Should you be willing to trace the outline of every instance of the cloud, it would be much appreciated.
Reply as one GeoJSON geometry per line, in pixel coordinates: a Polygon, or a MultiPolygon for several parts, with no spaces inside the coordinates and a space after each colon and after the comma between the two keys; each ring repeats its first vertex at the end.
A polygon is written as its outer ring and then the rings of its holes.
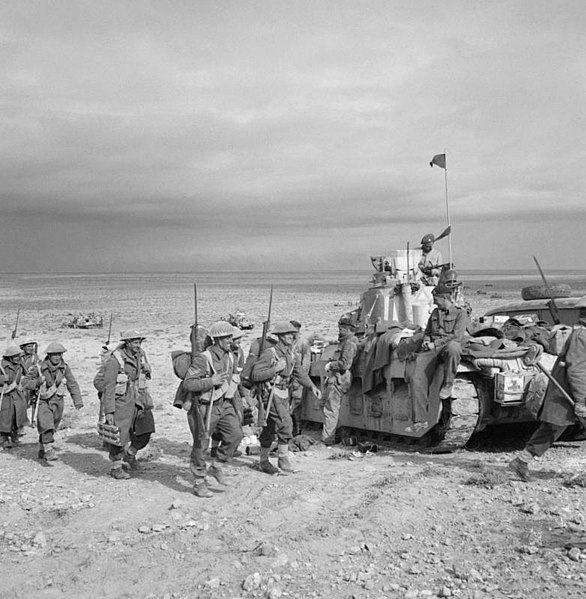
{"type": "MultiPolygon", "coordinates": [[[[582,37],[585,15],[581,2],[566,2],[563,13],[547,2],[495,3],[371,2],[367,12],[360,3],[306,2],[239,3],[236,8],[212,2],[68,2],[45,4],[25,1],[3,4],[0,30],[6,43],[0,75],[2,90],[0,169],[2,211],[0,249],[15,269],[185,268],[192,264],[220,266],[223,259],[261,268],[293,255],[301,268],[343,259],[358,264],[357,255],[375,253],[372,246],[420,238],[422,231],[442,229],[446,221],[444,172],[427,166],[434,153],[447,152],[450,211],[454,228],[487,230],[486,247],[474,247],[465,254],[471,265],[489,255],[492,261],[505,261],[523,247],[508,234],[511,225],[537,227],[526,241],[532,243],[551,221],[562,231],[565,224],[584,221],[581,131],[585,129],[582,37]],[[126,244],[121,265],[119,244],[126,244]]],[[[552,261],[565,266],[570,248],[555,251],[552,261]]],[[[567,239],[576,254],[579,242],[567,239]]]]}

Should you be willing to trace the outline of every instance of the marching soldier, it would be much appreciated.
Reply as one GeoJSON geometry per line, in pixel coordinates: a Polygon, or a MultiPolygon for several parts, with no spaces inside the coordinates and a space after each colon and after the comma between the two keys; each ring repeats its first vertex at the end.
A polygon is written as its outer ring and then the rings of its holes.
{"type": "Polygon", "coordinates": [[[119,444],[109,443],[109,458],[112,464],[110,475],[117,480],[124,480],[131,477],[123,467],[123,460],[132,471],[137,469],[137,452],[146,447],[155,431],[154,417],[152,411],[154,404],[147,387],[147,382],[151,377],[151,367],[141,346],[146,337],[133,330],[128,330],[121,335],[121,346],[112,352],[105,365],[104,374],[104,388],[101,399],[106,423],[118,427],[120,431],[119,444]]]}
{"type": "Polygon", "coordinates": [[[289,409],[289,394],[292,381],[296,380],[304,387],[311,389],[318,399],[322,398],[321,393],[298,362],[293,351],[293,345],[297,331],[290,321],[282,321],[275,324],[272,334],[276,336],[279,341],[275,345],[264,350],[256,362],[252,370],[251,378],[254,383],[266,383],[260,386],[261,401],[264,405],[266,417],[266,423],[260,435],[260,466],[262,471],[268,474],[276,474],[280,471],[269,461],[270,448],[276,436],[278,444],[278,467],[285,472],[294,472],[288,456],[289,444],[292,437],[292,421],[289,409]]]}
{"type": "Polygon", "coordinates": [[[38,458],[50,461],[58,459],[54,446],[54,433],[58,428],[62,418],[64,407],[64,394],[66,388],[71,396],[76,410],[84,407],[79,386],[69,366],[63,359],[63,355],[67,350],[60,342],[51,342],[45,351],[46,357],[42,362],[29,370],[22,380],[22,387],[35,393],[38,389],[38,402],[37,429],[39,433],[39,449],[38,458]]]}
{"type": "MultiPolygon", "coordinates": [[[[19,344],[20,349],[22,350],[21,361],[23,368],[23,373],[27,373],[32,367],[36,366],[39,361],[38,352],[38,344],[34,339],[28,338],[19,344]]],[[[34,414],[36,399],[35,395],[25,389],[24,394],[25,400],[28,406],[32,407],[32,413],[34,414]]],[[[21,428],[18,433],[20,436],[24,435],[24,430],[21,428]]]]}
{"type": "MultiPolygon", "coordinates": [[[[303,371],[309,373],[311,362],[311,345],[307,339],[301,336],[301,323],[293,319],[291,323],[297,331],[294,339],[293,350],[297,362],[303,371]]],[[[301,435],[301,418],[303,394],[303,386],[296,380],[293,379],[290,392],[290,412],[293,423],[293,436],[301,435]]]]}
{"type": "Polygon", "coordinates": [[[219,321],[211,325],[208,334],[213,340],[213,345],[196,355],[182,383],[184,390],[194,394],[193,398],[184,402],[183,407],[187,412],[188,421],[193,439],[190,468],[195,477],[194,494],[199,497],[209,497],[213,495],[206,484],[206,475],[212,477],[221,485],[227,485],[227,478],[220,464],[232,458],[242,438],[242,429],[234,405],[234,397],[237,392],[238,381],[237,376],[238,368],[231,348],[233,331],[232,325],[225,321],[219,321]],[[208,469],[205,459],[205,452],[210,437],[217,432],[222,439],[208,469]]]}
{"type": "Polygon", "coordinates": [[[20,444],[18,437],[18,432],[25,425],[27,416],[27,406],[24,393],[21,386],[21,380],[23,376],[23,368],[21,360],[22,351],[16,346],[10,346],[4,352],[0,367],[1,398],[0,403],[0,441],[2,449],[9,449],[20,444]]]}

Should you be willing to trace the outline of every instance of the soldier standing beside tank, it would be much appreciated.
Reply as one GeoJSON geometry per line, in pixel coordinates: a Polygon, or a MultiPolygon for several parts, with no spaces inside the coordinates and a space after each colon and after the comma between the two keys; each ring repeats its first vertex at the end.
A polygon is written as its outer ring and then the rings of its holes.
{"type": "Polygon", "coordinates": [[[554,384],[550,381],[546,390],[542,407],[539,415],[540,425],[531,437],[520,455],[509,463],[509,468],[515,472],[521,480],[526,482],[530,480],[529,464],[537,457],[542,456],[561,436],[567,428],[579,420],[582,425],[586,425],[586,309],[582,308],[579,314],[579,323],[575,326],[558,357],[551,372],[553,379],[557,381],[574,402],[573,406],[563,392],[554,384]]]}
{"type": "Polygon", "coordinates": [[[335,445],[335,434],[337,429],[342,398],[349,390],[352,382],[351,369],[358,351],[358,341],[354,334],[356,328],[351,317],[343,316],[338,323],[339,332],[338,343],[335,359],[327,363],[325,367],[326,373],[326,387],[322,402],[324,419],[321,439],[326,446],[335,445]]]}
{"type": "Polygon", "coordinates": [[[38,400],[37,429],[39,433],[39,449],[38,458],[50,461],[58,459],[54,446],[54,434],[63,418],[65,387],[71,395],[75,409],[83,408],[83,402],[79,386],[69,366],[63,359],[63,355],[67,350],[60,342],[51,342],[45,351],[46,357],[42,362],[29,370],[22,380],[23,388],[34,392],[38,390],[38,400]]]}
{"type": "Polygon", "coordinates": [[[276,336],[279,341],[275,345],[264,350],[254,365],[252,371],[251,378],[254,383],[268,383],[260,386],[261,399],[265,409],[266,423],[260,435],[260,469],[267,474],[276,474],[280,471],[269,461],[269,453],[272,444],[276,436],[278,444],[278,467],[285,472],[294,472],[288,456],[289,444],[292,437],[292,420],[289,411],[289,391],[292,381],[296,380],[304,387],[311,389],[318,399],[321,399],[321,393],[301,367],[297,360],[293,351],[293,345],[297,329],[288,321],[280,321],[275,324],[272,334],[276,336]]]}
{"type": "Polygon", "coordinates": [[[232,325],[225,321],[219,321],[210,326],[208,335],[213,339],[213,345],[195,356],[182,384],[185,391],[193,393],[195,397],[183,406],[187,413],[188,421],[193,439],[190,468],[195,477],[194,494],[199,497],[209,497],[213,495],[206,484],[206,475],[212,476],[221,485],[227,485],[227,478],[220,464],[232,458],[242,438],[242,429],[232,400],[237,392],[237,366],[231,349],[233,329],[232,325]],[[209,468],[206,463],[205,452],[210,438],[216,431],[222,439],[209,468]]]}
{"type": "Polygon", "coordinates": [[[0,441],[2,449],[9,449],[20,444],[18,437],[18,432],[25,425],[27,416],[27,406],[24,393],[21,386],[21,380],[24,372],[21,360],[22,351],[16,346],[10,346],[4,352],[0,367],[0,392],[1,396],[0,403],[0,441]]]}
{"type": "Polygon", "coordinates": [[[141,345],[146,338],[136,331],[130,330],[121,335],[121,347],[112,352],[105,364],[104,373],[104,386],[101,399],[106,423],[120,428],[120,445],[109,443],[109,458],[112,464],[110,475],[115,479],[122,480],[130,478],[129,474],[123,468],[124,461],[131,470],[137,470],[137,452],[146,447],[155,431],[155,425],[152,410],[154,404],[147,387],[147,382],[151,377],[151,367],[141,345]],[[131,443],[126,450],[127,443],[131,443]]]}
{"type": "Polygon", "coordinates": [[[425,234],[421,241],[422,256],[418,264],[421,281],[426,285],[437,285],[441,273],[442,257],[441,253],[433,247],[435,240],[435,236],[432,234],[425,234]]]}

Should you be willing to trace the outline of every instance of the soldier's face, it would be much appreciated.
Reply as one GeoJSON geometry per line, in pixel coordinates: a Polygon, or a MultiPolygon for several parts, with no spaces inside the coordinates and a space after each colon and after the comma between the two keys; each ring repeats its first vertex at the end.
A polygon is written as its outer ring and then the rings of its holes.
{"type": "Polygon", "coordinates": [[[34,353],[34,344],[27,344],[22,347],[23,352],[28,355],[30,355],[34,353]]]}
{"type": "Polygon", "coordinates": [[[286,333],[281,335],[280,334],[280,339],[284,345],[289,346],[294,342],[295,338],[295,334],[293,333],[286,333]]]}
{"type": "Polygon", "coordinates": [[[7,360],[13,364],[17,364],[20,361],[21,357],[21,355],[17,355],[13,356],[10,356],[7,360]]]}
{"type": "Polygon", "coordinates": [[[52,353],[54,354],[49,354],[48,358],[50,363],[56,366],[60,363],[62,358],[62,354],[58,353],[52,353]]]}
{"type": "Polygon", "coordinates": [[[132,354],[136,354],[140,349],[142,343],[142,339],[131,339],[126,341],[126,347],[132,354]]]}
{"type": "Polygon", "coordinates": [[[427,253],[432,250],[433,244],[429,243],[428,243],[422,245],[422,248],[425,253],[427,253]]]}
{"type": "Polygon", "coordinates": [[[231,334],[230,336],[226,336],[217,338],[215,338],[215,342],[217,346],[221,349],[226,352],[230,351],[233,340],[231,334]]]}

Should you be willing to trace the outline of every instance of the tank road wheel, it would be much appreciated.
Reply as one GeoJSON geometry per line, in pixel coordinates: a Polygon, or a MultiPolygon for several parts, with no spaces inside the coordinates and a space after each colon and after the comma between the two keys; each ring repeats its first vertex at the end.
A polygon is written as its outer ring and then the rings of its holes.
{"type": "Polygon", "coordinates": [[[464,446],[469,440],[477,425],[480,413],[480,406],[477,391],[474,384],[468,379],[457,377],[454,382],[452,398],[443,401],[442,410],[438,424],[429,433],[431,437],[430,451],[434,453],[452,452],[464,446]]]}

